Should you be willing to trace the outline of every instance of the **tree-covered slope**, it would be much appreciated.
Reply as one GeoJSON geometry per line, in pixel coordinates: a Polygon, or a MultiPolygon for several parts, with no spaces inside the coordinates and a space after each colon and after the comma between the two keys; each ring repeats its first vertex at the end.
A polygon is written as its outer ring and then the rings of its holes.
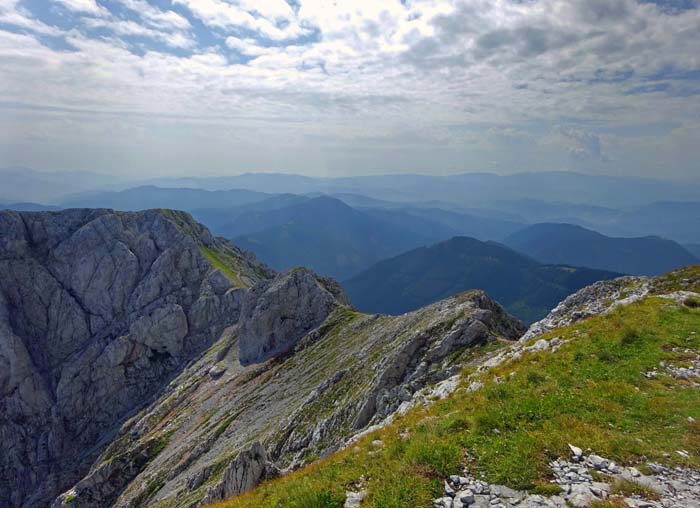
{"type": "Polygon", "coordinates": [[[693,243],[689,244],[685,244],[684,247],[695,256],[699,258],[700,260],[700,244],[698,243],[693,243]]]}
{"type": "Polygon", "coordinates": [[[656,275],[697,262],[697,258],[686,249],[676,242],[657,237],[623,238],[609,237],[576,225],[566,224],[543,223],[530,226],[507,237],[503,243],[544,263],[563,264],[586,267],[636,275],[656,275]]]}
{"type": "Polygon", "coordinates": [[[344,286],[354,304],[362,311],[398,314],[420,307],[432,302],[467,289],[482,288],[515,315],[528,322],[541,318],[562,299],[571,293],[598,280],[606,279],[616,276],[610,272],[565,266],[543,265],[502,245],[492,242],[481,242],[472,238],[456,237],[429,247],[419,248],[380,262],[358,275],[344,282],[344,286]]]}

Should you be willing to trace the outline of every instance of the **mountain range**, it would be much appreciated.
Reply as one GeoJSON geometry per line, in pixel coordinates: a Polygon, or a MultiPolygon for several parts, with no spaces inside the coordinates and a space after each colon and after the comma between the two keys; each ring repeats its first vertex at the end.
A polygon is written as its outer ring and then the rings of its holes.
{"type": "MultiPolygon", "coordinates": [[[[607,496],[632,502],[660,499],[666,506],[693,507],[700,499],[694,483],[696,421],[700,416],[695,377],[700,298],[700,268],[690,267],[656,278],[625,277],[597,282],[567,297],[569,291],[612,273],[539,263],[500,244],[459,237],[384,261],[387,285],[374,289],[390,301],[414,302],[417,288],[431,298],[444,288],[453,293],[420,309],[394,316],[359,312],[338,283],[300,266],[277,274],[227,240],[215,237],[187,213],[161,209],[133,213],[95,208],[44,212],[0,211],[0,436],[0,506],[11,508],[256,508],[260,506],[325,507],[446,506],[468,498],[467,505],[586,506],[607,496]],[[528,330],[480,288],[460,292],[459,281],[490,286],[515,312],[540,314],[542,306],[557,307],[528,330]],[[551,484],[549,475],[571,482],[575,473],[576,483],[551,484]],[[595,464],[604,472],[595,478],[586,471],[595,464]],[[656,485],[654,491],[644,490],[633,481],[656,485]],[[579,429],[573,446],[570,428],[579,429]]],[[[338,206],[329,198],[320,205],[338,206]]]]}
{"type": "Polygon", "coordinates": [[[445,232],[444,228],[434,228],[432,224],[422,228],[402,228],[391,222],[352,208],[337,199],[322,197],[275,210],[246,213],[219,229],[219,233],[231,238],[244,249],[252,251],[263,261],[276,269],[282,270],[298,266],[306,266],[322,274],[342,279],[350,276],[384,258],[436,240],[445,232]]]}
{"type": "Polygon", "coordinates": [[[189,211],[200,208],[226,208],[255,203],[271,197],[271,194],[238,189],[210,191],[191,188],[164,188],[153,186],[141,186],[119,191],[105,191],[87,192],[66,197],[58,202],[62,208],[107,208],[126,211],[134,211],[157,208],[167,208],[185,210],[189,211]]]}
{"type": "Polygon", "coordinates": [[[165,178],[149,180],[149,184],[167,187],[192,187],[212,190],[238,188],[261,192],[305,194],[319,192],[326,194],[343,193],[358,194],[376,199],[403,202],[424,202],[434,200],[463,206],[482,207],[501,201],[526,200],[551,201],[554,195],[561,202],[616,208],[634,208],[658,201],[672,201],[693,200],[700,196],[700,185],[692,182],[678,182],[632,177],[618,177],[561,171],[523,172],[506,175],[499,175],[491,173],[468,173],[440,176],[406,174],[326,178],[287,174],[251,173],[236,176],[205,178],[165,178]]]}
{"type": "Polygon", "coordinates": [[[698,259],[686,249],[675,242],[657,237],[627,238],[612,238],[579,226],[567,224],[536,224],[514,233],[503,240],[504,244],[541,262],[552,264],[564,264],[637,275],[657,275],[680,267],[698,263],[698,259]]]}
{"type": "Polygon", "coordinates": [[[343,283],[352,302],[361,311],[394,314],[400,314],[423,306],[452,294],[474,287],[483,288],[514,315],[527,322],[532,322],[542,318],[563,298],[581,288],[599,280],[609,279],[619,275],[612,272],[565,266],[542,264],[503,245],[493,242],[482,242],[468,237],[457,237],[428,247],[422,247],[382,261],[343,283]]]}

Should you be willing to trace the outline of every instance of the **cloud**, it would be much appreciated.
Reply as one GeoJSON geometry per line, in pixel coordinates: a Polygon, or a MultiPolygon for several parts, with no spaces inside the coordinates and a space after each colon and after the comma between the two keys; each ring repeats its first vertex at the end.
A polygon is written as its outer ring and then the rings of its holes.
{"type": "Polygon", "coordinates": [[[176,48],[192,48],[196,44],[186,31],[174,30],[176,31],[166,31],[149,27],[131,20],[125,20],[116,18],[112,16],[106,16],[97,18],[89,18],[84,21],[85,26],[95,29],[98,28],[105,28],[117,35],[124,36],[131,36],[144,37],[163,42],[167,45],[176,48]]]}
{"type": "Polygon", "coordinates": [[[284,40],[297,38],[309,33],[309,30],[303,27],[295,21],[292,9],[282,0],[255,3],[245,2],[238,4],[230,3],[223,0],[174,0],[174,4],[186,7],[190,12],[204,23],[210,26],[221,29],[244,29],[273,40],[284,40]],[[285,9],[282,4],[286,5],[285,9]]]}
{"type": "Polygon", "coordinates": [[[62,34],[61,30],[33,18],[26,8],[19,6],[19,0],[0,0],[0,24],[6,24],[17,28],[24,29],[44,35],[52,35],[54,36],[62,34]]]}
{"type": "Polygon", "coordinates": [[[138,15],[149,25],[156,28],[180,31],[185,31],[191,29],[191,24],[186,18],[171,10],[162,10],[155,7],[145,0],[115,0],[138,15]]]}
{"type": "MultiPolygon", "coordinates": [[[[65,154],[76,148],[79,158],[85,137],[101,149],[100,160],[115,166],[129,153],[129,164],[162,165],[165,157],[143,149],[143,134],[173,151],[166,163],[185,169],[185,148],[244,170],[271,163],[269,145],[281,151],[274,168],[296,159],[306,161],[310,171],[325,168],[324,158],[358,161],[362,150],[373,150],[377,161],[360,158],[367,166],[400,170],[402,164],[426,162],[425,170],[461,168],[485,169],[495,161],[503,171],[522,167],[552,169],[601,165],[623,173],[654,172],[670,155],[700,115],[700,68],[697,57],[697,35],[700,31],[700,9],[685,2],[640,2],[633,0],[385,0],[327,1],[175,0],[171,3],[148,0],[54,0],[54,10],[42,9],[39,4],[0,0],[0,86],[3,103],[12,105],[14,123],[35,134],[36,147],[65,154]],[[650,120],[677,127],[678,134],[655,137],[656,150],[640,158],[640,147],[650,146],[651,136],[640,127],[650,120]],[[92,128],[78,130],[78,118],[92,128]],[[186,141],[196,131],[198,145],[186,141]],[[60,28],[52,26],[59,12],[60,28]]],[[[688,174],[700,156],[700,147],[684,142],[685,155],[678,158],[678,174],[688,174]]],[[[8,122],[0,135],[20,145],[8,122]]]]}
{"type": "Polygon", "coordinates": [[[599,135],[577,128],[561,126],[555,126],[553,130],[553,134],[557,140],[566,150],[573,160],[586,162],[591,160],[601,162],[609,162],[608,156],[603,152],[601,138],[599,135]]]}
{"type": "Polygon", "coordinates": [[[80,13],[84,13],[92,15],[102,15],[107,12],[105,9],[97,4],[96,0],[50,0],[61,5],[67,9],[80,13]]]}

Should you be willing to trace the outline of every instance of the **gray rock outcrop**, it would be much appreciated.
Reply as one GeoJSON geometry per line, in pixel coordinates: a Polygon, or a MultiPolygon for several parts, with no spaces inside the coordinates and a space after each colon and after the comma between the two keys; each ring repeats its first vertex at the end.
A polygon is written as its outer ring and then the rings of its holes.
{"type": "Polygon", "coordinates": [[[349,306],[349,301],[338,284],[333,280],[320,277],[309,270],[302,268],[296,268],[277,276],[272,280],[263,282],[249,292],[243,302],[239,327],[240,346],[240,359],[243,364],[255,363],[287,349],[307,333],[318,326],[340,305],[349,306]]]}
{"type": "Polygon", "coordinates": [[[166,382],[219,337],[223,329],[237,321],[246,287],[269,275],[267,271],[231,245],[215,237],[185,213],[160,210],[133,213],[78,209],[47,213],[0,212],[0,415],[0,506],[11,508],[47,506],[54,497],[81,478],[124,418],[150,400],[166,382]],[[210,256],[228,260],[238,272],[236,280],[212,267],[210,256]]]}
{"type": "Polygon", "coordinates": [[[649,292],[649,283],[650,279],[643,277],[624,276],[611,280],[600,281],[584,288],[569,296],[557,305],[544,319],[532,324],[520,340],[526,342],[551,330],[572,324],[581,320],[608,312],[621,305],[632,303],[646,296],[649,292]]]}
{"type": "Polygon", "coordinates": [[[248,449],[241,452],[236,457],[226,468],[220,481],[215,485],[210,487],[202,501],[202,505],[239,495],[253,488],[266,479],[276,476],[279,472],[271,462],[265,449],[261,443],[256,442],[248,449]]]}

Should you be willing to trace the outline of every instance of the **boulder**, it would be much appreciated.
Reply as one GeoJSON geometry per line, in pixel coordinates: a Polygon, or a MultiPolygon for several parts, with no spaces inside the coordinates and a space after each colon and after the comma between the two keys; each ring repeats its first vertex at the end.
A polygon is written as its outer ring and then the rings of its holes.
{"type": "Polygon", "coordinates": [[[242,307],[239,328],[240,361],[243,365],[262,361],[293,346],[298,340],[321,324],[338,306],[349,306],[349,301],[335,281],[318,276],[309,270],[302,268],[297,268],[281,274],[272,280],[264,282],[253,288],[244,299],[242,307]]]}

